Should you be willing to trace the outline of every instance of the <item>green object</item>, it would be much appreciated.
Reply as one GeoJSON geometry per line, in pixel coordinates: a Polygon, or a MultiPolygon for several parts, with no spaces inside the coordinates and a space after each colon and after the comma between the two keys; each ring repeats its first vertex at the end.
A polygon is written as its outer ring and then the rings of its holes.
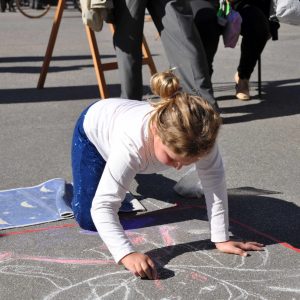
{"type": "Polygon", "coordinates": [[[229,13],[231,8],[230,4],[225,0],[221,0],[220,3],[220,4],[219,8],[217,12],[217,16],[221,17],[226,18],[226,17],[229,13]]]}

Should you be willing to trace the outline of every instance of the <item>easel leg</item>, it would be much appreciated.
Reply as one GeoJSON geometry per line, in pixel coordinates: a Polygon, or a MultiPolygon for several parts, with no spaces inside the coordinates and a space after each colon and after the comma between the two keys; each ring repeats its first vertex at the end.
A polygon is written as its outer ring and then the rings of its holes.
{"type": "Polygon", "coordinates": [[[41,90],[44,86],[45,81],[48,70],[52,55],[55,43],[63,12],[65,4],[65,0],[59,0],[58,3],[55,14],[53,22],[52,30],[50,36],[45,56],[43,64],[38,83],[37,88],[41,90]]]}
{"type": "Polygon", "coordinates": [[[100,61],[100,56],[94,31],[92,30],[87,26],[85,26],[88,40],[90,49],[92,56],[98,84],[100,95],[101,98],[104,99],[109,97],[109,93],[107,89],[103,68],[100,61]]]}
{"type": "Polygon", "coordinates": [[[258,63],[258,95],[260,99],[262,95],[262,89],[261,74],[261,56],[259,56],[258,63]]]}
{"type": "Polygon", "coordinates": [[[155,75],[153,74],[157,73],[157,70],[155,65],[151,54],[146,40],[144,36],[143,35],[143,39],[142,48],[143,58],[146,62],[145,63],[149,65],[151,75],[155,75]]]}

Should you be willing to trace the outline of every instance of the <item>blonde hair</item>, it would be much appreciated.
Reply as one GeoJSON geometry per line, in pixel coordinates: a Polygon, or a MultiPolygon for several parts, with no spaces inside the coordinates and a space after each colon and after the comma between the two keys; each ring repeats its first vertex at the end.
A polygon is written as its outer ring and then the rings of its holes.
{"type": "Polygon", "coordinates": [[[153,102],[154,110],[150,119],[149,126],[155,126],[156,132],[160,138],[163,144],[167,146],[171,151],[183,157],[199,157],[209,153],[215,143],[219,128],[222,122],[219,115],[208,102],[199,96],[190,95],[181,91],[179,80],[171,70],[154,74],[151,79],[150,86],[153,94],[160,97],[160,101],[153,102]]]}

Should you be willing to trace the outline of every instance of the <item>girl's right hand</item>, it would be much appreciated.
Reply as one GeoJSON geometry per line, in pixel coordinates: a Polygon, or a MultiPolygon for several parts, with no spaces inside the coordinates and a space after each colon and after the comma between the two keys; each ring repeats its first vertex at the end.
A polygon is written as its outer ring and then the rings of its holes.
{"type": "Polygon", "coordinates": [[[157,271],[154,263],[150,257],[142,253],[140,253],[135,252],[127,255],[120,260],[120,263],[122,263],[126,269],[127,269],[136,276],[140,276],[141,278],[156,279],[157,279],[157,271]]]}

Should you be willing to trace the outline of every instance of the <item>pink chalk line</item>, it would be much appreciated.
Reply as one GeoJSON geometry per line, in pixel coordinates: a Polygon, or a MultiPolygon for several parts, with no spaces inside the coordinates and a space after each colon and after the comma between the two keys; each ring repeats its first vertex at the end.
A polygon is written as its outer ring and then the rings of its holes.
{"type": "Polygon", "coordinates": [[[41,228],[27,229],[19,231],[14,231],[1,234],[0,233],[0,237],[2,237],[14,235],[24,234],[38,232],[42,231],[46,231],[54,229],[58,229],[67,228],[77,227],[79,225],[75,224],[64,224],[62,225],[50,226],[41,228]]]}
{"type": "MultiPolygon", "coordinates": [[[[283,242],[268,234],[261,232],[250,226],[246,224],[240,222],[231,218],[230,217],[230,221],[239,225],[245,228],[250,231],[254,232],[271,240],[286,248],[294,251],[298,253],[300,253],[300,249],[289,244],[290,243],[283,242]]],[[[4,233],[5,234],[0,234],[0,237],[3,237],[13,235],[23,234],[49,230],[54,229],[58,229],[75,227],[79,226],[76,224],[63,224],[65,225],[53,226],[46,227],[44,228],[28,229],[20,231],[16,231],[4,233]]],[[[155,213],[162,213],[166,211],[167,210],[173,211],[192,208],[200,208],[202,209],[206,207],[203,205],[186,205],[186,206],[180,203],[176,203],[176,206],[170,208],[164,209],[160,211],[156,211],[155,213]]],[[[141,217],[143,216],[142,214],[141,217]]]]}

